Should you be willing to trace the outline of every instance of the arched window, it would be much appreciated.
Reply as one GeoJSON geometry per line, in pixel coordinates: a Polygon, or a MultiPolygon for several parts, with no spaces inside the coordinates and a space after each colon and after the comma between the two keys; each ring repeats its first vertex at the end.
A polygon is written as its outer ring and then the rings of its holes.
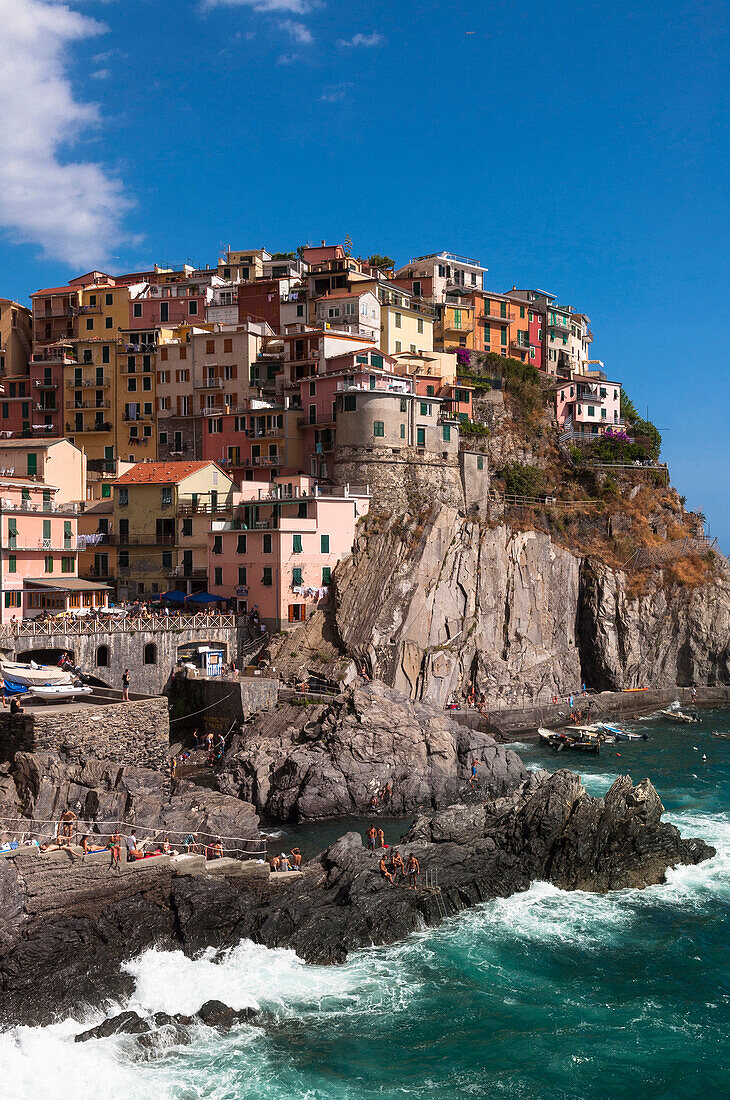
{"type": "Polygon", "coordinates": [[[153,643],[148,643],[144,648],[144,665],[157,665],[157,646],[153,643]]]}
{"type": "Polygon", "coordinates": [[[109,667],[109,647],[106,645],[100,645],[96,651],[96,667],[109,667]]]}

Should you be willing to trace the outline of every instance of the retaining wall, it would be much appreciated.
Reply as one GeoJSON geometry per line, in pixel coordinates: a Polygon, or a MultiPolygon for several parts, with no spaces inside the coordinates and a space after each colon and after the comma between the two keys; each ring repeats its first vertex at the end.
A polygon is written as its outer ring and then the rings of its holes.
{"type": "Polygon", "coordinates": [[[187,678],[177,674],[173,679],[170,691],[170,721],[171,737],[174,742],[181,741],[196,730],[200,732],[227,735],[233,726],[237,726],[255,713],[275,707],[278,700],[279,680],[256,677],[230,680],[187,678]]]}

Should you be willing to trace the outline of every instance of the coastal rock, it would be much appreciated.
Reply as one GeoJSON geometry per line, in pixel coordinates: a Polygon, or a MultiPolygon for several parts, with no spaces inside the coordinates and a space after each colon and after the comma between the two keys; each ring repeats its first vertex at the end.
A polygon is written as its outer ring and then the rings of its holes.
{"type": "MultiPolygon", "coordinates": [[[[373,674],[409,697],[442,706],[455,694],[464,698],[473,687],[484,693],[490,708],[564,696],[585,681],[597,691],[647,686],[730,684],[730,580],[724,570],[708,583],[687,587],[653,577],[644,595],[629,595],[628,575],[556,544],[547,532],[486,525],[447,506],[435,507],[426,518],[372,518],[356,540],[354,553],[337,567],[333,586],[332,631],[339,637],[341,649],[359,663],[366,659],[373,674]]],[[[611,517],[611,524],[620,526],[620,517],[611,517]]]]}
{"type": "Polygon", "coordinates": [[[135,1011],[126,1011],[107,1019],[95,1027],[87,1030],[76,1035],[74,1041],[78,1043],[85,1042],[93,1039],[106,1038],[116,1034],[134,1035],[141,1035],[150,1031],[150,1024],[135,1011]]]}
{"type": "Polygon", "coordinates": [[[387,811],[398,815],[422,808],[445,806],[467,791],[472,759],[479,759],[481,785],[492,795],[502,794],[523,780],[527,774],[519,757],[485,733],[454,720],[443,709],[409,700],[380,682],[359,683],[329,705],[317,708],[283,707],[244,727],[243,733],[232,739],[218,783],[221,791],[250,801],[270,819],[280,821],[303,820],[360,813],[369,806],[371,796],[391,782],[394,790],[387,811]]]}
{"type": "MultiPolygon", "coordinates": [[[[194,875],[166,859],[119,874],[105,865],[70,860],[64,852],[50,858],[17,856],[1,864],[4,890],[0,893],[0,1015],[4,1021],[42,1023],[103,996],[130,994],[133,980],[120,964],[152,945],[194,953],[204,946],[229,947],[247,938],[271,947],[293,948],[306,962],[339,963],[354,949],[398,940],[468,906],[524,890],[535,880],[551,881],[561,888],[600,891],[661,883],[669,866],[697,863],[715,854],[702,840],[684,840],[676,828],[661,821],[662,805],[647,779],[634,787],[628,777],[619,778],[603,800],[589,797],[577,776],[564,771],[545,778],[530,775],[510,785],[499,783],[477,800],[418,816],[399,849],[405,862],[412,852],[420,862],[419,889],[409,889],[400,874],[393,886],[378,868],[383,852],[368,852],[359,833],[348,833],[315,859],[292,881],[246,874],[194,875]]],[[[203,1006],[197,1017],[220,1026],[252,1018],[249,1011],[236,1014],[214,1002],[203,1006]]],[[[101,1027],[142,1029],[141,1040],[155,1044],[133,1015],[101,1027]]],[[[161,1019],[154,1028],[173,1025],[161,1019]]]]}
{"type": "Polygon", "coordinates": [[[199,1009],[195,1016],[206,1026],[218,1028],[219,1030],[228,1031],[237,1023],[249,1022],[258,1016],[257,1010],[253,1008],[247,1008],[240,1010],[235,1010],[219,1000],[208,1000],[199,1009]]]}

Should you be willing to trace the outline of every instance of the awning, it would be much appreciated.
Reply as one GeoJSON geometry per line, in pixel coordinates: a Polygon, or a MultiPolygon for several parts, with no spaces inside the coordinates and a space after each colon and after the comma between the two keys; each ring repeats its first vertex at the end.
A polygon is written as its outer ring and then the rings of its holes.
{"type": "Polygon", "coordinates": [[[226,602],[227,597],[216,596],[206,592],[198,592],[186,597],[188,603],[199,603],[204,604],[220,602],[226,602]]]}
{"type": "Polygon", "coordinates": [[[76,577],[52,579],[43,578],[35,579],[24,578],[24,587],[31,587],[63,591],[81,592],[88,591],[111,590],[111,586],[103,583],[94,582],[76,577]]]}
{"type": "Polygon", "coordinates": [[[162,600],[173,603],[182,603],[186,600],[186,595],[184,592],[177,590],[171,590],[160,595],[160,600],[162,600]]]}

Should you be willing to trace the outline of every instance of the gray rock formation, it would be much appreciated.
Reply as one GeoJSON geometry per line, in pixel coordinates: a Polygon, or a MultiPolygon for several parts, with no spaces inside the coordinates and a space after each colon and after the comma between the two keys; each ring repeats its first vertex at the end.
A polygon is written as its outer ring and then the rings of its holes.
{"type": "Polygon", "coordinates": [[[584,680],[597,690],[730,682],[730,584],[726,579],[691,590],[673,584],[632,599],[626,593],[626,576],[558,547],[546,533],[485,526],[446,507],[435,509],[426,522],[398,518],[372,523],[356,542],[355,552],[335,573],[333,619],[345,650],[358,660],[367,655],[375,674],[410,697],[443,706],[453,693],[465,694],[471,684],[486,695],[489,705],[506,705],[573,691],[584,680]]]}
{"type": "Polygon", "coordinates": [[[476,756],[482,764],[479,777],[489,794],[503,794],[527,776],[519,757],[486,734],[455,722],[443,709],[408,701],[403,695],[379,682],[359,683],[330,705],[317,708],[285,707],[244,727],[243,733],[232,739],[218,784],[222,791],[250,801],[269,818],[281,821],[302,820],[363,812],[368,806],[372,795],[391,781],[394,788],[389,810],[397,815],[422,808],[443,806],[458,798],[467,786],[471,762],[476,756]]]}
{"type": "MultiPolygon", "coordinates": [[[[358,833],[347,834],[304,868],[294,881],[246,875],[193,875],[168,861],[118,874],[108,866],[70,862],[65,853],[0,860],[0,1018],[4,1022],[44,1022],[103,996],[128,994],[132,981],[119,965],[152,944],[194,952],[211,945],[226,947],[247,937],[271,947],[292,947],[305,961],[336,964],[357,948],[395,941],[478,902],[524,890],[536,879],[551,881],[563,888],[601,891],[662,883],[668,866],[699,863],[715,852],[700,840],[684,840],[675,827],[661,822],[662,805],[647,779],[634,788],[627,777],[619,778],[603,800],[589,797],[576,776],[561,771],[553,776],[535,775],[470,805],[457,805],[418,818],[400,847],[403,858],[415,853],[421,865],[420,889],[408,890],[399,875],[394,886],[378,872],[379,855],[367,852],[358,833]],[[439,891],[425,885],[425,871],[437,878],[439,891]]],[[[99,1035],[126,1030],[153,1041],[152,1024],[132,1014],[102,1023],[99,1035]]],[[[206,1019],[218,1027],[234,1022],[221,1005],[204,1005],[206,1019]]],[[[177,1023],[167,1018],[154,1021],[154,1028],[177,1023]]]]}

